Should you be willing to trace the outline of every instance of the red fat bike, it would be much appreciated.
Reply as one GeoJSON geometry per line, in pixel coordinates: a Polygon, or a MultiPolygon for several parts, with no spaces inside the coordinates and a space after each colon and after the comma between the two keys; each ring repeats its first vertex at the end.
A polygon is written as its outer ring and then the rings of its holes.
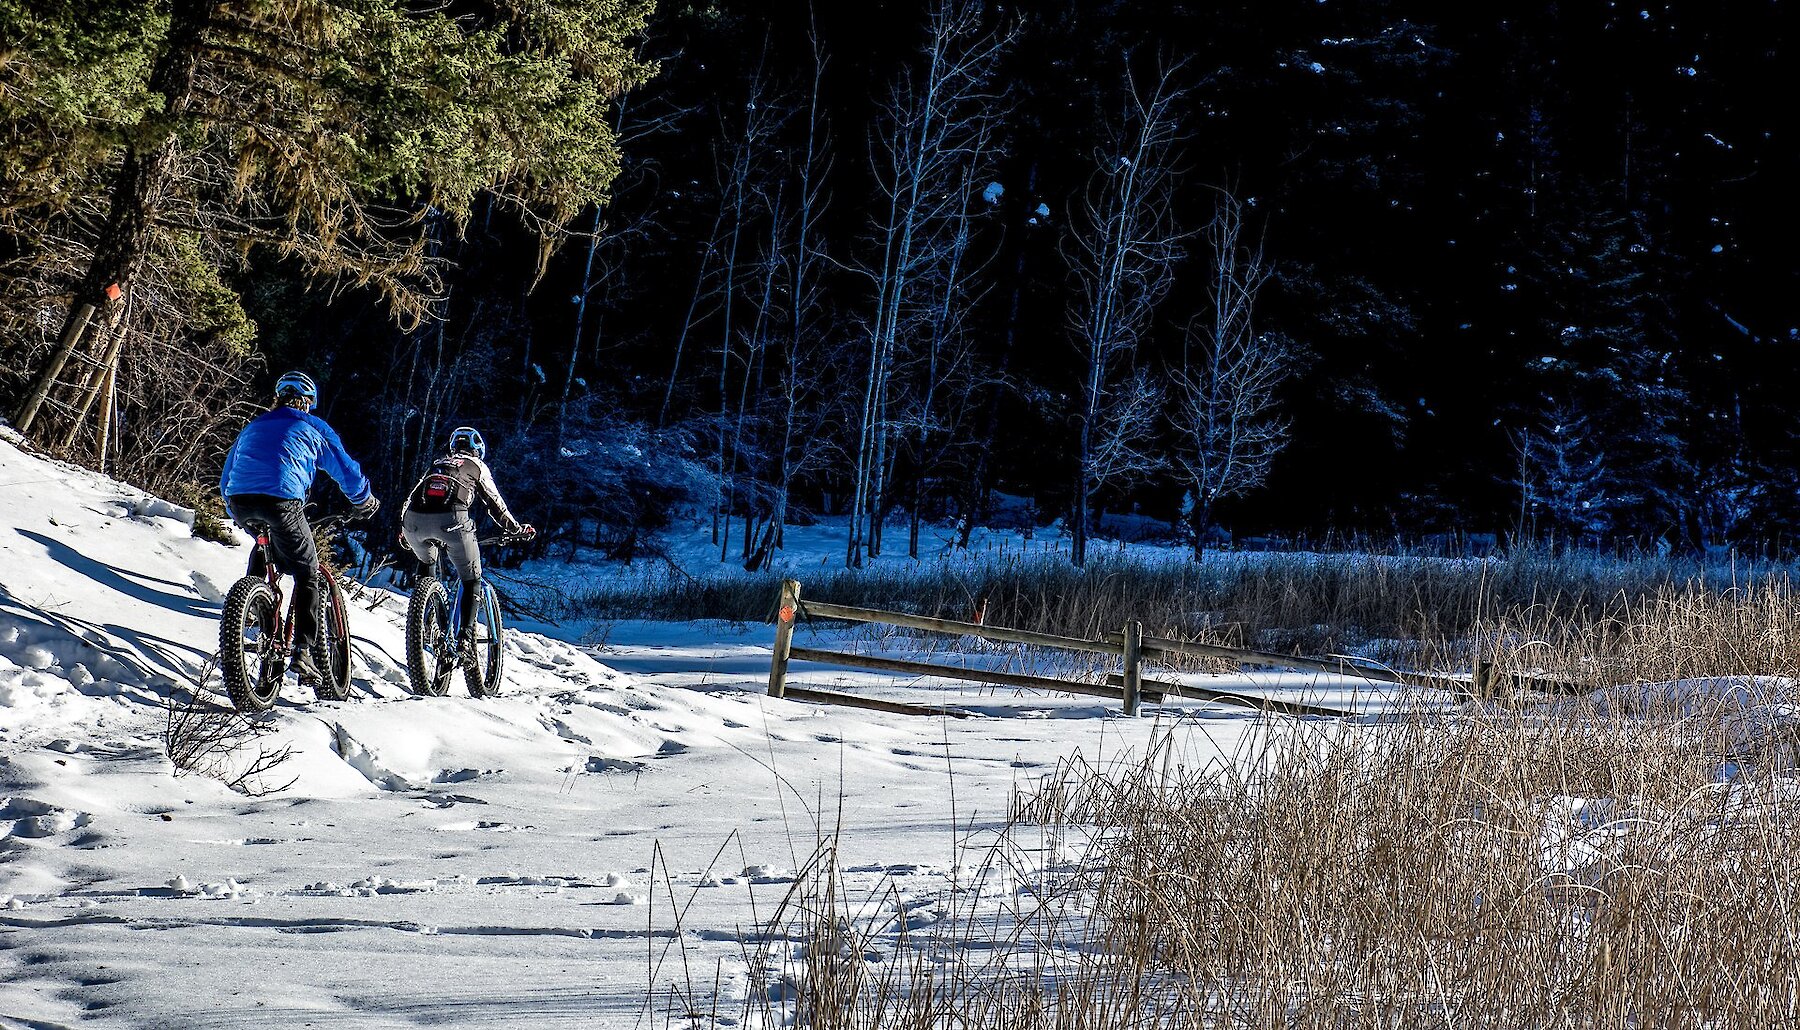
{"type": "MultiPolygon", "coordinates": [[[[256,546],[263,575],[244,575],[228,592],[221,617],[220,666],[230,698],[238,711],[251,715],[269,710],[277,700],[292,652],[294,627],[292,610],[285,611],[281,579],[270,554],[267,526],[256,526],[256,546]]],[[[342,701],[350,697],[350,654],[346,607],[341,587],[330,569],[322,560],[318,567],[321,611],[312,656],[323,676],[312,686],[319,700],[342,701]]],[[[343,518],[331,518],[315,524],[328,531],[347,521],[343,518]]]]}

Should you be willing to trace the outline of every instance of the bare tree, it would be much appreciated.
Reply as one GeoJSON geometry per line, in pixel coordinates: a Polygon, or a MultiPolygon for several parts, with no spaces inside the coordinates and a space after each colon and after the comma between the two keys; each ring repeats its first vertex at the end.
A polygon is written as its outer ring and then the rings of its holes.
{"type": "Polygon", "coordinates": [[[1188,485],[1186,512],[1195,560],[1201,559],[1218,501],[1252,491],[1265,483],[1274,460],[1289,440],[1292,423],[1278,415],[1278,389],[1293,370],[1287,338],[1255,329],[1255,301],[1271,275],[1261,242],[1244,242],[1244,206],[1232,193],[1221,189],[1206,235],[1211,259],[1208,291],[1212,310],[1211,322],[1191,324],[1186,337],[1174,421],[1184,445],[1178,461],[1188,485]]]}
{"type": "Polygon", "coordinates": [[[927,491],[966,435],[964,431],[980,381],[967,328],[968,315],[986,292],[984,270],[971,253],[974,220],[982,215],[977,206],[980,195],[972,169],[966,168],[958,189],[959,207],[949,224],[950,236],[942,259],[926,269],[919,282],[927,302],[919,315],[920,336],[909,363],[898,378],[908,384],[908,401],[900,407],[892,428],[908,452],[913,466],[908,555],[916,560],[927,491]]]}
{"type": "MultiPolygon", "coordinates": [[[[826,58],[815,31],[811,37],[813,62],[808,99],[803,109],[803,140],[797,140],[773,187],[759,187],[758,198],[768,225],[754,265],[756,287],[752,294],[755,316],[745,342],[754,374],[745,376],[738,421],[740,443],[734,443],[734,460],[745,465],[737,502],[743,507],[742,561],[747,570],[767,569],[782,544],[794,479],[837,458],[834,450],[822,439],[824,426],[840,414],[825,380],[840,362],[832,351],[830,309],[825,296],[826,277],[832,264],[824,245],[822,223],[831,201],[825,185],[832,165],[831,137],[823,106],[826,58]],[[742,441],[746,424],[757,434],[747,444],[742,441]]],[[[741,481],[734,465],[734,490],[741,481]]]]}
{"type": "Polygon", "coordinates": [[[1180,66],[1163,68],[1147,91],[1127,72],[1121,112],[1108,127],[1108,140],[1097,153],[1097,166],[1084,200],[1073,211],[1064,250],[1080,289],[1070,311],[1070,327],[1085,360],[1078,394],[1075,487],[1072,505],[1072,560],[1085,565],[1093,498],[1104,485],[1126,476],[1147,474],[1163,466],[1148,447],[1153,437],[1153,411],[1161,398],[1154,384],[1136,363],[1138,348],[1172,283],[1175,265],[1183,258],[1185,235],[1174,222],[1171,200],[1179,176],[1177,148],[1183,139],[1175,108],[1183,93],[1173,83],[1180,66]]]}
{"type": "Polygon", "coordinates": [[[829,326],[825,317],[824,284],[830,262],[823,244],[821,223],[831,203],[825,185],[833,164],[830,130],[821,106],[827,59],[815,31],[812,36],[813,69],[806,121],[806,144],[796,163],[791,251],[780,266],[786,277],[781,290],[788,307],[780,366],[776,418],[780,440],[771,447],[776,460],[772,472],[773,504],[761,539],[748,550],[744,566],[752,570],[769,568],[774,550],[782,545],[793,479],[824,458],[824,449],[807,447],[827,417],[827,405],[818,390],[817,360],[828,348],[829,326]]]}
{"type": "Polygon", "coordinates": [[[929,308],[928,272],[956,259],[959,219],[964,209],[960,184],[987,159],[997,99],[991,87],[999,60],[1014,40],[1015,30],[986,28],[981,4],[972,0],[939,0],[932,9],[922,67],[905,73],[892,91],[872,145],[872,163],[886,205],[875,231],[877,255],[867,272],[874,296],[871,315],[866,325],[868,353],[861,409],[856,419],[847,566],[861,565],[865,546],[870,557],[880,553],[881,522],[889,504],[888,481],[893,459],[894,377],[901,350],[920,338],[921,314],[929,308]]]}
{"type": "Polygon", "coordinates": [[[764,477],[770,459],[766,446],[766,418],[770,406],[763,388],[767,356],[783,318],[778,298],[783,278],[782,267],[793,219],[787,207],[785,183],[777,183],[773,190],[757,188],[758,206],[766,211],[766,235],[755,261],[742,272],[747,288],[746,302],[751,311],[750,324],[740,331],[741,372],[729,446],[721,450],[720,477],[724,493],[723,532],[719,534],[720,560],[725,562],[730,552],[732,514],[741,511],[744,527],[741,548],[743,561],[749,562],[759,517],[771,504],[764,477]]]}
{"type": "Polygon", "coordinates": [[[780,135],[796,106],[777,93],[768,70],[769,52],[766,40],[762,58],[750,74],[742,110],[731,112],[716,163],[716,205],[711,229],[703,246],[692,292],[677,336],[658,425],[665,425],[669,420],[691,338],[704,330],[717,333],[717,364],[710,385],[715,490],[712,502],[712,538],[724,554],[729,550],[728,527],[736,492],[730,485],[737,460],[733,453],[734,441],[742,441],[743,407],[759,356],[753,349],[763,339],[765,306],[757,302],[757,294],[768,286],[767,247],[758,252],[754,241],[761,230],[758,221],[779,209],[768,200],[783,172],[774,159],[780,151],[780,135]],[[746,306],[752,326],[743,325],[746,306]]]}
{"type": "MultiPolygon", "coordinates": [[[[572,298],[576,313],[558,412],[559,423],[566,423],[579,361],[584,355],[584,328],[590,303],[598,308],[596,322],[618,307],[621,282],[630,266],[631,249],[666,233],[662,208],[655,200],[664,194],[656,162],[639,160],[623,166],[607,204],[596,204],[587,232],[578,234],[587,247],[580,290],[572,298]],[[643,199],[629,202],[634,194],[643,199]]],[[[613,115],[613,131],[621,146],[632,151],[652,137],[684,131],[700,107],[674,104],[665,96],[654,94],[643,98],[621,97],[613,115]]],[[[544,379],[541,371],[532,366],[528,338],[524,369],[530,378],[544,379]]],[[[602,335],[596,325],[595,340],[602,335]]],[[[526,419],[522,408],[521,428],[526,419]]]]}

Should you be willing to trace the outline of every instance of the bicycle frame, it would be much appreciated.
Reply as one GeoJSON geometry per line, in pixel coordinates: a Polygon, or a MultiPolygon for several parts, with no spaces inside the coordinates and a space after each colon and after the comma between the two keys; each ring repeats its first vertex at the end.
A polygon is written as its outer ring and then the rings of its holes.
{"type": "MultiPolygon", "coordinates": [[[[447,560],[440,545],[429,568],[429,578],[437,580],[445,589],[451,627],[460,626],[462,597],[461,580],[451,562],[447,560]]],[[[476,544],[478,550],[497,544],[504,544],[508,539],[503,536],[478,537],[476,544]]],[[[481,604],[480,594],[489,588],[485,573],[480,581],[481,589],[476,592],[475,603],[481,604]]]]}
{"type": "Polygon", "coordinates": [[[282,576],[276,566],[270,551],[270,540],[266,529],[258,529],[255,542],[257,559],[262,567],[264,580],[275,595],[275,611],[280,614],[279,639],[274,642],[276,653],[284,657],[291,651],[294,626],[292,614],[282,587],[282,576]]]}
{"type": "MultiPolygon", "coordinates": [[[[280,638],[276,643],[278,653],[284,656],[291,652],[295,623],[292,611],[282,587],[282,573],[277,569],[270,552],[270,541],[266,527],[258,529],[255,539],[256,555],[262,566],[264,580],[274,593],[276,610],[281,615],[280,638]]],[[[342,612],[334,611],[338,580],[326,562],[319,560],[315,568],[320,581],[320,595],[324,600],[329,614],[337,617],[341,623],[346,621],[342,612]]],[[[334,519],[320,522],[317,528],[332,528],[341,521],[334,519]]]]}

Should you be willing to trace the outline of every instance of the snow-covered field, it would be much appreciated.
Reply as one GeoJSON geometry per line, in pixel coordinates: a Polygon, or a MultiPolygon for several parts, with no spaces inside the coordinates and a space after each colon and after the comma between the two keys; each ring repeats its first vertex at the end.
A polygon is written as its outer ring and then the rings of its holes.
{"type": "MultiPolygon", "coordinates": [[[[188,512],[91,473],[26,454],[0,429],[0,1027],[485,1026],[738,1026],[754,990],[779,1023],[795,1009],[778,963],[795,952],[777,909],[822,842],[835,843],[839,893],[862,936],[890,949],[899,935],[976,955],[984,933],[1029,915],[1082,854],[1068,838],[1011,839],[1003,864],[988,862],[1000,837],[1030,832],[1008,822],[1012,796],[1077,753],[1095,766],[1141,753],[1160,732],[1188,770],[1240,760],[1270,726],[1243,709],[1182,701],[1126,720],[1115,703],[795,664],[789,683],[962,708],[975,716],[959,720],[810,705],[766,696],[769,626],[625,622],[513,628],[504,697],[417,699],[405,689],[401,595],[363,588],[352,605],[354,700],[321,704],[294,685],[236,761],[288,749],[290,757],[243,792],[169,764],[163,738],[171,698],[214,696],[219,604],[247,553],[192,538],[188,512]]],[[[1794,739],[1791,682],[1734,678],[1621,688],[1591,697],[1575,716],[1728,705],[1737,714],[1720,724],[1735,751],[1794,739]]],[[[1366,710],[1376,728],[1402,699],[1340,677],[1261,673],[1206,678],[1209,686],[1366,710]]],[[[806,628],[801,643],[873,651],[910,646],[867,630],[806,628]]],[[[1584,825],[1585,801],[1545,816],[1546,856],[1584,825]]],[[[967,643],[931,660],[1021,666],[1019,653],[967,643]]],[[[790,561],[831,560],[829,527],[792,541],[790,561]]],[[[1561,701],[1527,718],[1557,719],[1561,701]]]]}
{"type": "MultiPolygon", "coordinates": [[[[1142,747],[1157,724],[1182,719],[1201,747],[1230,750],[1251,719],[1244,711],[1196,704],[1133,720],[1089,699],[1014,694],[796,666],[793,683],[953,701],[983,717],[948,720],[822,707],[766,697],[768,627],[614,624],[595,648],[525,631],[510,636],[505,697],[416,699],[405,689],[399,595],[370,589],[353,606],[355,699],[322,704],[291,684],[256,746],[293,752],[252,797],[199,774],[176,775],[162,748],[166,701],[204,674],[216,648],[220,597],[241,572],[246,552],[191,538],[187,512],[90,473],[21,452],[10,435],[0,441],[0,1026],[662,1026],[675,997],[720,995],[727,1014],[748,989],[747,948],[820,838],[836,834],[851,894],[891,891],[920,913],[952,889],[958,862],[1004,819],[1012,789],[1077,750],[1096,760],[1142,747]]],[[[1241,686],[1322,697],[1314,677],[1263,677],[1241,686]]]]}

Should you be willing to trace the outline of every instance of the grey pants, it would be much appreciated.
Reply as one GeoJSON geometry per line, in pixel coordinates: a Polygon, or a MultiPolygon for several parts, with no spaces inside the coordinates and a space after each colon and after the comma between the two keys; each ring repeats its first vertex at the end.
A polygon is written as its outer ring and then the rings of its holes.
{"type": "Polygon", "coordinates": [[[473,522],[467,513],[421,513],[408,510],[403,517],[402,530],[409,547],[417,558],[428,566],[435,565],[441,553],[455,569],[462,584],[461,597],[454,599],[460,616],[459,629],[466,631],[473,625],[477,606],[475,590],[482,573],[480,552],[473,522]]]}
{"type": "Polygon", "coordinates": [[[452,564],[463,583],[476,583],[482,576],[481,558],[473,521],[466,513],[422,513],[409,511],[404,514],[402,529],[410,548],[419,560],[434,565],[441,553],[452,564]]]}

